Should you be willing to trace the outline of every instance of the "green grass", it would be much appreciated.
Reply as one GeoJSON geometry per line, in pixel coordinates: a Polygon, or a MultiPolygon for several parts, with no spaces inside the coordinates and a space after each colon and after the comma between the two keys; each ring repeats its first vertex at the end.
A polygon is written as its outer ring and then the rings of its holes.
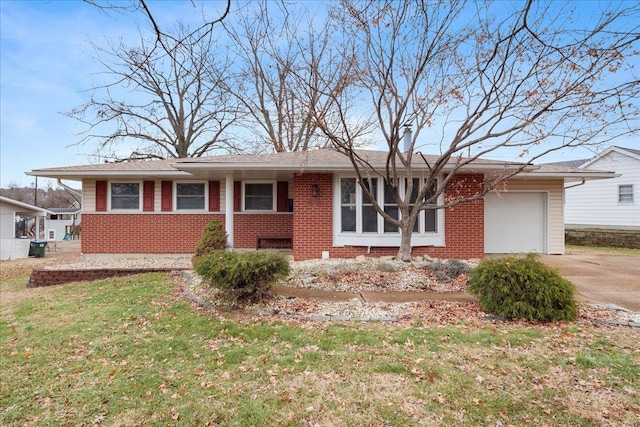
{"type": "Polygon", "coordinates": [[[176,295],[173,277],[163,274],[151,274],[133,277],[53,287],[1,304],[0,425],[194,425],[257,426],[349,425],[353,426],[466,425],[638,425],[640,383],[639,329],[606,328],[574,323],[543,326],[509,323],[445,326],[424,319],[407,324],[367,323],[316,323],[202,311],[176,295]]]}

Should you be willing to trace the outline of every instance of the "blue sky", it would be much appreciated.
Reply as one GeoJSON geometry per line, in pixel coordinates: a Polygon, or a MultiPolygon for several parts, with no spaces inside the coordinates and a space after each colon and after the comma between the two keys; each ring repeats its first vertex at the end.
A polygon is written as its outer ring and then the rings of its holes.
{"type": "MultiPolygon", "coordinates": [[[[80,138],[77,134],[85,128],[75,120],[64,116],[64,113],[88,101],[92,94],[86,90],[102,80],[101,67],[97,60],[91,42],[104,46],[106,39],[115,40],[121,37],[134,40],[139,37],[138,24],[131,14],[119,13],[107,15],[96,8],[80,1],[31,1],[1,0],[0,4],[1,54],[0,85],[0,188],[13,184],[29,186],[35,179],[24,174],[32,169],[94,163],[95,145],[74,146],[80,138]]],[[[188,2],[152,2],[154,16],[164,25],[175,15],[184,20],[189,19],[188,2]]]]}
{"type": "Polygon", "coordinates": [[[34,2],[0,1],[1,55],[1,87],[0,91],[1,123],[0,151],[1,161],[0,186],[5,187],[12,183],[28,186],[35,178],[27,176],[23,172],[38,168],[90,163],[84,153],[91,152],[91,147],[69,146],[78,140],[77,134],[81,129],[76,121],[61,114],[85,102],[91,94],[82,91],[91,87],[93,75],[100,69],[94,59],[90,39],[99,42],[107,36],[126,32],[129,23],[122,19],[109,18],[87,4],[79,2],[34,2]]]}
{"type": "MultiPolygon", "coordinates": [[[[62,114],[87,101],[92,94],[85,90],[100,81],[100,65],[95,58],[91,42],[103,45],[106,39],[138,37],[137,24],[131,14],[104,14],[94,7],[79,1],[30,1],[2,0],[0,4],[1,53],[0,62],[0,187],[12,184],[29,186],[35,179],[23,173],[32,169],[83,164],[96,162],[90,155],[96,150],[92,145],[76,146],[82,126],[72,119],[62,114]]],[[[175,16],[185,19],[185,6],[191,2],[152,2],[157,19],[166,24],[175,16]]],[[[590,157],[593,153],[577,151],[560,152],[548,157],[548,161],[565,160],[590,157]]],[[[640,140],[616,140],[616,145],[640,148],[640,140]]],[[[47,182],[40,181],[38,186],[46,186],[47,182]]]]}

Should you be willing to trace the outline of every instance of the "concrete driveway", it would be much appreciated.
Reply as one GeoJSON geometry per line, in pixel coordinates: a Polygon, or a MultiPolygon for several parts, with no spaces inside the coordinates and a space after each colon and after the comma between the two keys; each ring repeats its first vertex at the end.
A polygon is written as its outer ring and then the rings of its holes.
{"type": "Polygon", "coordinates": [[[578,293],[578,300],[598,304],[614,304],[640,314],[640,255],[615,255],[599,253],[570,253],[563,255],[543,255],[541,258],[544,263],[559,270],[561,274],[575,285],[578,293]]]}

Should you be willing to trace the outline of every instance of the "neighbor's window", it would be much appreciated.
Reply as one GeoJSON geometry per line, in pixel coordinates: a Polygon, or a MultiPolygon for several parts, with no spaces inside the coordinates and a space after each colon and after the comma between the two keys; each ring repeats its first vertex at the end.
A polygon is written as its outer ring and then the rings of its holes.
{"type": "Polygon", "coordinates": [[[140,183],[111,183],[111,209],[117,210],[122,209],[140,209],[140,183]]]}
{"type": "Polygon", "coordinates": [[[205,210],[205,183],[176,183],[176,210],[205,210]]]}
{"type": "Polygon", "coordinates": [[[633,189],[633,185],[631,184],[629,185],[619,185],[619,203],[633,203],[634,199],[633,189]]]}
{"type": "Polygon", "coordinates": [[[274,187],[273,183],[244,183],[244,210],[255,210],[270,211],[274,210],[274,187]]]}
{"type": "MultiPolygon", "coordinates": [[[[340,220],[342,232],[389,234],[398,233],[398,227],[385,220],[375,211],[373,204],[357,184],[355,178],[341,178],[340,183],[341,216],[340,220]]],[[[365,185],[373,193],[377,200],[383,200],[383,210],[395,219],[399,219],[399,210],[395,201],[391,188],[384,182],[381,188],[378,184],[383,182],[375,178],[364,180],[365,185]]],[[[421,212],[413,228],[413,233],[429,233],[437,231],[437,217],[435,209],[428,209],[421,212]]],[[[411,209],[416,202],[419,191],[423,181],[419,179],[412,179],[413,186],[409,203],[411,209]]],[[[400,184],[399,190],[401,194],[405,192],[408,183],[405,179],[400,184]]],[[[429,198],[433,193],[429,192],[426,197],[429,198]]]]}

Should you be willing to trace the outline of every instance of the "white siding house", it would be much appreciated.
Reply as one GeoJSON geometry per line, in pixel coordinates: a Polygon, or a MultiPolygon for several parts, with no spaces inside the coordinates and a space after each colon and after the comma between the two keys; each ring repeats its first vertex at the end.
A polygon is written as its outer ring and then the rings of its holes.
{"type": "Polygon", "coordinates": [[[0,259],[4,260],[22,258],[27,258],[29,252],[31,237],[38,241],[42,236],[29,236],[24,232],[17,236],[16,227],[16,220],[18,216],[35,217],[35,230],[40,230],[40,221],[45,219],[51,212],[46,209],[34,206],[8,198],[0,196],[0,259]]]}
{"type": "Polygon", "coordinates": [[[77,208],[50,208],[51,213],[47,219],[46,236],[46,240],[51,241],[59,241],[79,238],[79,235],[70,235],[73,231],[74,227],[80,226],[81,220],[81,209],[77,208]]]}
{"type": "Polygon", "coordinates": [[[587,168],[614,172],[620,176],[611,179],[588,181],[583,184],[574,186],[567,186],[565,193],[565,225],[574,227],[640,228],[640,150],[612,146],[597,156],[581,164],[578,168],[587,168]]]}

